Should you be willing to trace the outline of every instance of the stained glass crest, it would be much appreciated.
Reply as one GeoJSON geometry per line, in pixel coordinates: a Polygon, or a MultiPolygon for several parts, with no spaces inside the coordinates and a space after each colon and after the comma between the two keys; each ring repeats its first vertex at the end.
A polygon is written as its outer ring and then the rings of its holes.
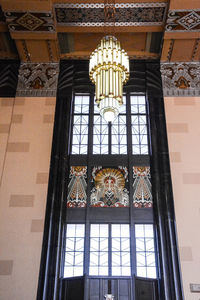
{"type": "Polygon", "coordinates": [[[129,198],[128,191],[126,187],[128,172],[126,167],[110,168],[94,167],[92,173],[92,177],[93,187],[91,193],[90,202],[91,206],[96,207],[125,207],[129,206],[129,198]]]}
{"type": "Polygon", "coordinates": [[[134,207],[141,208],[147,208],[152,207],[152,193],[151,189],[150,172],[150,167],[135,167],[134,165],[133,170],[133,180],[134,178],[133,187],[133,203],[134,207]]]}
{"type": "Polygon", "coordinates": [[[83,166],[71,166],[70,171],[70,181],[68,187],[67,207],[71,208],[80,207],[84,207],[86,206],[87,198],[86,189],[87,191],[87,185],[86,181],[87,175],[87,167],[83,166]]]}

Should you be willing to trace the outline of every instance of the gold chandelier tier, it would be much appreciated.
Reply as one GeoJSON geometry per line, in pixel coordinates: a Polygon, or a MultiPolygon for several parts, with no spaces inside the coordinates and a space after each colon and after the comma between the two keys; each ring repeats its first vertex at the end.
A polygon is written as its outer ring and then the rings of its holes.
{"type": "Polygon", "coordinates": [[[100,114],[103,116],[106,121],[113,121],[119,112],[119,108],[123,103],[123,85],[128,81],[129,77],[129,58],[124,49],[121,49],[120,43],[115,37],[111,36],[105,36],[101,41],[97,48],[90,56],[89,75],[91,80],[95,85],[96,103],[100,110],[100,114]]]}

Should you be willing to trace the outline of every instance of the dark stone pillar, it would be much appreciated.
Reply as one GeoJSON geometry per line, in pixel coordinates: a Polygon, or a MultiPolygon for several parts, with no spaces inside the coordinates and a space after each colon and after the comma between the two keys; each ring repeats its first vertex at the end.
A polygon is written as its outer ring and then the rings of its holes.
{"type": "Polygon", "coordinates": [[[160,277],[160,299],[173,300],[183,300],[183,295],[180,276],[180,271],[177,246],[176,231],[176,226],[172,188],[169,159],[166,125],[163,96],[162,91],[162,86],[159,63],[146,63],[146,88],[149,105],[149,115],[151,147],[152,151],[151,156],[151,168],[155,219],[157,231],[157,237],[159,253],[160,277]]]}

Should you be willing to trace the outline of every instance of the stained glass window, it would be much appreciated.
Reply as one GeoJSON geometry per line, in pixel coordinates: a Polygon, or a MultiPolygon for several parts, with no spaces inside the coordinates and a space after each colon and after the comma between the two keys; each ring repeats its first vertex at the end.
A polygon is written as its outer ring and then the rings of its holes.
{"type": "Polygon", "coordinates": [[[135,225],[136,247],[136,256],[137,272],[137,276],[149,278],[157,278],[156,269],[155,255],[154,236],[153,225],[151,224],[137,224],[135,225]]]}
{"type": "Polygon", "coordinates": [[[143,167],[134,166],[133,169],[133,176],[134,180],[133,185],[133,203],[134,207],[139,208],[151,208],[153,205],[152,197],[152,193],[150,177],[150,167],[143,167]]]}
{"type": "Polygon", "coordinates": [[[87,187],[86,179],[87,175],[87,167],[83,166],[71,166],[70,171],[70,181],[68,187],[67,206],[67,207],[71,208],[80,207],[86,207],[87,197],[86,191],[87,187]]]}
{"type": "Polygon", "coordinates": [[[85,225],[83,224],[67,224],[66,235],[66,241],[65,256],[64,273],[64,277],[68,277],[81,276],[83,275],[84,250],[85,225]]]}
{"type": "Polygon", "coordinates": [[[88,135],[89,115],[89,96],[83,95],[75,95],[74,102],[74,109],[73,124],[72,145],[72,154],[87,154],[88,150],[88,135]]]}
{"type": "Polygon", "coordinates": [[[126,167],[119,166],[118,168],[110,168],[94,167],[92,173],[92,180],[93,186],[91,192],[90,205],[94,207],[129,207],[129,196],[127,188],[128,176],[128,172],[126,167]]]}
{"type": "Polygon", "coordinates": [[[131,110],[131,116],[132,136],[132,154],[137,155],[141,155],[148,154],[148,143],[147,126],[146,105],[146,103],[145,96],[130,96],[131,110]]]}

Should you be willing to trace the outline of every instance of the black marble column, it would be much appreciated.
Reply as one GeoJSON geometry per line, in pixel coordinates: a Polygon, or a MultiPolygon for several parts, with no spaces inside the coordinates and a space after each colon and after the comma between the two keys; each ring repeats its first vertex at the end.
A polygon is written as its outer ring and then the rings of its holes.
{"type": "Polygon", "coordinates": [[[52,147],[49,181],[44,230],[43,242],[38,289],[37,300],[42,300],[58,299],[61,288],[59,288],[60,282],[61,255],[62,247],[61,247],[63,232],[63,218],[65,210],[66,176],[68,170],[69,140],[72,94],[72,86],[74,74],[74,67],[73,63],[60,64],[60,72],[58,82],[57,101],[56,105],[54,129],[52,147]]]}
{"type": "Polygon", "coordinates": [[[169,159],[166,125],[163,96],[162,91],[162,86],[159,63],[146,63],[146,90],[149,104],[150,132],[152,153],[151,154],[151,168],[153,192],[154,206],[155,220],[157,231],[157,238],[159,253],[160,277],[160,299],[165,300],[183,300],[183,295],[180,276],[180,269],[178,256],[176,232],[176,226],[172,188],[169,159]]]}

